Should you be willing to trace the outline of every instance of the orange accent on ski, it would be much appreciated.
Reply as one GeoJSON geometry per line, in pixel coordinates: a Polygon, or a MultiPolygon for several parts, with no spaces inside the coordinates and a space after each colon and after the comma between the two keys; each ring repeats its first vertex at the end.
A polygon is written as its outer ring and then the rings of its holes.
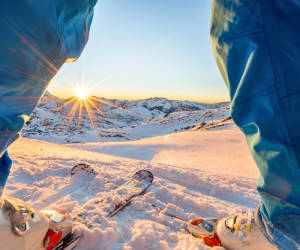
{"type": "Polygon", "coordinates": [[[196,218],[198,219],[194,219],[189,222],[193,225],[197,225],[201,224],[204,220],[203,218],[196,218]]]}
{"type": "Polygon", "coordinates": [[[217,246],[221,246],[221,243],[219,238],[215,232],[214,236],[210,237],[204,237],[203,239],[205,243],[206,244],[210,246],[211,247],[217,246]]]}
{"type": "Polygon", "coordinates": [[[57,233],[51,229],[48,229],[48,231],[44,239],[44,245],[46,248],[46,250],[52,250],[61,239],[62,237],[62,232],[59,232],[57,233]]]}
{"type": "Polygon", "coordinates": [[[69,213],[62,211],[56,211],[62,215],[65,215],[63,216],[71,218],[71,215],[69,213]]]}

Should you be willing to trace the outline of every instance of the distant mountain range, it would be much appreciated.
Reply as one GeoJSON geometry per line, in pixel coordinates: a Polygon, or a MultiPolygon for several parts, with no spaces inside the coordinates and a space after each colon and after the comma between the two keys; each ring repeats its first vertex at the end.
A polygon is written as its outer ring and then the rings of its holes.
{"type": "Polygon", "coordinates": [[[77,98],[73,98],[63,99],[46,92],[34,111],[30,119],[27,123],[22,133],[24,137],[34,138],[59,143],[91,142],[96,141],[115,141],[134,140],[176,132],[191,129],[202,129],[224,125],[230,123],[229,110],[229,103],[207,104],[189,101],[169,100],[165,98],[150,98],[142,100],[131,101],[114,99],[106,99],[93,96],[88,102],[89,110],[83,104],[80,112],[80,105],[77,98]]]}

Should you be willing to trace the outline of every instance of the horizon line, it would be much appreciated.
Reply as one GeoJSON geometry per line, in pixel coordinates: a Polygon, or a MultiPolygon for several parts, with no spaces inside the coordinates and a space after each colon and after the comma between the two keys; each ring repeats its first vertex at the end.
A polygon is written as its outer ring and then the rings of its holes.
{"type": "MultiPolygon", "coordinates": [[[[137,101],[157,98],[158,99],[166,99],[172,101],[187,101],[200,103],[205,104],[210,104],[223,103],[230,102],[230,100],[226,98],[201,98],[197,99],[193,98],[183,97],[182,98],[178,97],[171,98],[166,96],[160,96],[130,97],[122,97],[115,95],[117,96],[106,96],[108,95],[103,96],[99,96],[95,94],[89,96],[94,96],[100,98],[108,99],[112,100],[129,101],[137,101]]],[[[53,92],[47,89],[45,93],[47,92],[51,95],[62,99],[68,99],[73,97],[76,95],[67,95],[53,94],[53,92]]]]}

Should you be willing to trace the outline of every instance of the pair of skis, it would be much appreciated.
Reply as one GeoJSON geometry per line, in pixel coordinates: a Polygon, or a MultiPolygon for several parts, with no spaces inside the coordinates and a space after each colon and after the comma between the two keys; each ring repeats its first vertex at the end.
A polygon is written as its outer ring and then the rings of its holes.
{"type": "MultiPolygon", "coordinates": [[[[136,197],[145,193],[152,183],[154,178],[153,174],[147,170],[139,170],[132,176],[130,180],[119,187],[112,192],[119,193],[120,198],[118,203],[114,204],[114,208],[106,215],[111,218],[124,208],[129,205],[132,200],[136,197]]],[[[218,221],[215,219],[197,219],[190,221],[188,221],[164,210],[160,207],[151,203],[152,206],[156,208],[158,212],[163,213],[169,216],[174,219],[178,220],[183,221],[187,224],[187,230],[194,236],[203,239],[206,244],[210,246],[220,246],[220,241],[215,233],[215,229],[218,221]]],[[[78,178],[82,180],[83,179],[90,181],[91,176],[93,177],[95,174],[94,170],[87,164],[78,164],[72,168],[71,173],[71,178],[73,179],[78,178]]],[[[47,250],[68,250],[72,249],[76,246],[82,235],[77,235],[70,232],[53,248],[47,248],[47,250]]],[[[76,220],[75,216],[72,220],[76,220]]]]}
{"type": "MultiPolygon", "coordinates": [[[[114,193],[119,195],[120,198],[118,203],[114,205],[113,209],[107,214],[107,217],[112,217],[115,215],[125,207],[136,197],[145,193],[146,191],[152,183],[154,178],[152,173],[147,170],[139,170],[125,183],[113,191],[114,193]]],[[[70,228],[70,232],[58,242],[54,246],[52,238],[55,240],[57,237],[55,233],[53,234],[52,230],[50,230],[49,238],[46,234],[46,250],[70,250],[74,248],[77,244],[82,236],[72,232],[72,228],[70,228]]],[[[92,179],[95,174],[95,171],[89,165],[85,164],[78,164],[72,168],[71,173],[71,178],[72,182],[77,182],[81,183],[88,182],[92,179]]],[[[52,211],[53,217],[59,217],[61,212],[52,211]]],[[[68,220],[69,215],[67,214],[58,220],[61,220],[58,223],[64,219],[68,220]]],[[[77,216],[74,216],[72,220],[77,221],[77,216]]],[[[52,221],[51,217],[49,217],[49,221],[52,221]]]]}

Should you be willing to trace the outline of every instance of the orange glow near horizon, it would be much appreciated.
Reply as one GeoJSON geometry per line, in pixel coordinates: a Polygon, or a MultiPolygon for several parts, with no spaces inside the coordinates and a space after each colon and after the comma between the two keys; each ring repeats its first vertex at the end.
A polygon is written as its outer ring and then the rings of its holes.
{"type": "Polygon", "coordinates": [[[68,99],[79,95],[75,92],[79,89],[83,89],[89,93],[91,97],[111,99],[126,100],[130,101],[141,100],[151,98],[166,98],[170,100],[190,101],[209,104],[221,102],[229,102],[229,97],[220,92],[213,92],[209,94],[204,95],[200,93],[192,93],[189,95],[185,94],[177,93],[172,90],[170,92],[162,91],[158,93],[156,91],[144,92],[146,93],[141,92],[141,89],[126,89],[122,88],[119,90],[117,89],[111,90],[111,84],[107,85],[106,81],[110,80],[111,76],[110,75],[103,78],[102,80],[94,82],[95,81],[89,81],[85,76],[81,76],[80,83],[78,82],[78,78],[70,79],[65,79],[59,86],[50,84],[48,89],[53,95],[64,99],[68,99]],[[75,90],[75,91],[70,91],[70,88],[75,90]]]}
{"type": "MultiPolygon", "coordinates": [[[[228,102],[230,101],[228,98],[221,96],[220,97],[216,96],[203,96],[199,95],[199,97],[193,96],[175,96],[159,94],[145,95],[137,95],[139,94],[133,95],[128,95],[124,94],[124,95],[108,93],[110,94],[102,94],[94,93],[93,96],[94,97],[102,98],[111,99],[127,100],[130,101],[139,100],[158,97],[159,98],[166,98],[170,100],[179,100],[186,101],[184,100],[203,103],[213,104],[212,103],[224,102],[228,102]]],[[[68,92],[59,92],[54,90],[50,90],[50,92],[57,96],[61,98],[71,98],[72,96],[73,95],[68,92]]]]}

